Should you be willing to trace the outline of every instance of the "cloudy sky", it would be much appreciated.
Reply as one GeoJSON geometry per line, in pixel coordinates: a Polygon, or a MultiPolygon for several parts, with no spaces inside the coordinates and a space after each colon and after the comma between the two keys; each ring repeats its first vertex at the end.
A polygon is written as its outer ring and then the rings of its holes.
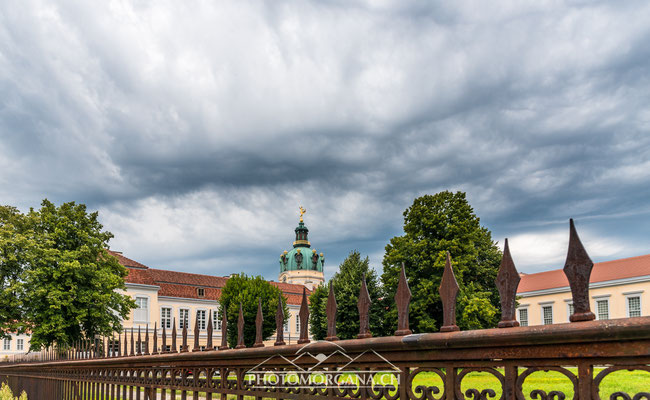
{"type": "Polygon", "coordinates": [[[151,1],[59,2],[26,0],[0,3],[0,201],[26,210],[46,197],[58,203],[73,200],[100,211],[101,222],[116,235],[110,247],[152,267],[221,275],[242,271],[277,279],[279,253],[291,247],[300,204],[304,206],[312,244],[326,255],[326,276],[330,276],[350,250],[359,249],[380,270],[384,247],[391,237],[402,234],[402,213],[418,195],[446,190],[464,190],[480,219],[500,243],[508,236],[518,269],[529,272],[561,267],[566,253],[569,217],[574,217],[582,239],[595,262],[650,253],[650,3],[646,1],[409,1],[405,0],[233,1],[151,1]]]}

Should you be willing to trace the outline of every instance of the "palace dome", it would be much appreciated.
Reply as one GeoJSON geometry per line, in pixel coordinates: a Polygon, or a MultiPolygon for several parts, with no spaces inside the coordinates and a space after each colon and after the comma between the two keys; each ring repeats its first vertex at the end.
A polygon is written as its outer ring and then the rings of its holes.
{"type": "Polygon", "coordinates": [[[293,244],[293,248],[289,251],[284,251],[279,258],[280,268],[280,272],[288,271],[307,270],[323,272],[324,259],[324,255],[311,248],[311,244],[308,240],[308,230],[303,221],[302,215],[299,224],[295,229],[296,239],[293,244]]]}

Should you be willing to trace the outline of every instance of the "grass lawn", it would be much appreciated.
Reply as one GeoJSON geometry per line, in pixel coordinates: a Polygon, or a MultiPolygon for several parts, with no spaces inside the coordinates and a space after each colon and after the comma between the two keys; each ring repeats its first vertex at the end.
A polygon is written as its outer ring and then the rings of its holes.
{"type": "MultiPolygon", "coordinates": [[[[624,370],[611,373],[603,380],[600,386],[600,398],[608,399],[613,392],[625,392],[633,396],[641,391],[650,392],[650,372],[642,371],[630,371],[624,370]]],[[[547,393],[551,391],[561,391],[566,395],[566,399],[572,399],[574,394],[572,385],[568,378],[561,373],[553,371],[545,372],[540,371],[529,375],[524,384],[523,391],[526,398],[530,399],[530,391],[540,389],[547,393]]],[[[489,389],[494,389],[497,400],[501,395],[501,386],[497,378],[486,372],[471,372],[463,379],[461,387],[464,395],[466,390],[471,388],[480,390],[489,389]]],[[[413,388],[419,385],[426,386],[437,386],[442,393],[442,381],[438,375],[432,372],[422,372],[414,379],[413,388]]],[[[577,375],[577,368],[568,368],[568,370],[577,375]]],[[[236,396],[230,394],[227,400],[236,400],[236,396]]],[[[180,391],[176,390],[176,399],[181,399],[180,391]]],[[[254,400],[254,396],[245,396],[245,400],[254,400]]],[[[596,369],[593,376],[595,376],[603,369],[596,369]]],[[[186,397],[192,399],[191,392],[188,391],[186,397]]],[[[205,393],[200,393],[200,398],[205,400],[205,393]]],[[[219,395],[213,393],[213,399],[218,399],[219,395]]],[[[437,393],[434,398],[440,397],[441,393],[437,393]]],[[[169,389],[166,398],[170,399],[169,389]]]]}
{"type": "MultiPolygon", "coordinates": [[[[625,370],[613,372],[604,378],[600,386],[600,397],[607,400],[613,392],[623,391],[633,396],[637,393],[643,391],[650,391],[650,372],[642,371],[629,371],[625,370]]],[[[546,391],[561,391],[566,395],[566,399],[571,399],[574,393],[572,384],[566,376],[556,371],[543,372],[539,371],[529,375],[523,384],[523,393],[528,400],[532,390],[539,389],[546,391]]],[[[497,378],[488,373],[471,372],[463,379],[461,387],[464,394],[467,389],[474,388],[480,390],[489,388],[495,391],[497,400],[501,395],[501,386],[497,378]]],[[[437,386],[442,389],[442,381],[436,373],[423,372],[414,379],[414,386],[420,385],[437,386]]],[[[568,368],[568,370],[577,375],[577,368],[568,368]]],[[[596,369],[594,373],[595,377],[602,369],[596,369]]],[[[520,369],[520,373],[524,370],[520,369]]]]}
{"type": "MultiPolygon", "coordinates": [[[[622,391],[632,396],[643,391],[650,391],[650,372],[642,371],[630,371],[625,370],[614,372],[605,377],[600,386],[600,397],[607,400],[612,393],[622,391]]],[[[545,372],[541,371],[529,375],[523,386],[523,392],[526,398],[530,399],[530,391],[540,389],[546,392],[555,391],[561,391],[566,395],[566,399],[573,398],[574,393],[572,384],[567,377],[556,371],[545,372]]],[[[497,378],[488,373],[480,372],[471,372],[463,380],[461,388],[464,394],[467,389],[474,388],[480,391],[484,389],[494,389],[497,400],[501,395],[501,386],[497,378]]],[[[442,391],[442,381],[438,375],[432,372],[422,372],[414,379],[413,386],[437,386],[442,391]]],[[[568,370],[577,375],[577,368],[568,368],[568,370]]],[[[597,368],[594,372],[594,378],[602,369],[597,368]]],[[[228,400],[235,400],[237,396],[228,396],[228,400]]],[[[246,396],[245,400],[253,400],[253,397],[246,396]]],[[[177,393],[178,399],[181,396],[177,393]]],[[[204,398],[204,393],[200,396],[204,398]]],[[[440,393],[434,397],[439,397],[440,393]]],[[[216,393],[213,398],[217,398],[216,393]]]]}

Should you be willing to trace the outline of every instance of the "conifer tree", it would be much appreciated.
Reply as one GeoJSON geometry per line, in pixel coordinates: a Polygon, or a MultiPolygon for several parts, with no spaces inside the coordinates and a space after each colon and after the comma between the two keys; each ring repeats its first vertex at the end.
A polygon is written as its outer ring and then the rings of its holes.
{"type": "MultiPolygon", "coordinates": [[[[370,309],[370,331],[375,336],[382,336],[386,334],[384,330],[383,313],[384,303],[382,299],[382,292],[376,272],[370,268],[368,256],[363,260],[357,250],[351,252],[339,267],[339,271],[334,275],[330,282],[333,286],[337,305],[337,336],[341,339],[355,339],[359,331],[359,314],[357,306],[361,284],[364,274],[372,303],[370,309]]],[[[310,296],[310,327],[315,339],[321,340],[325,338],[327,330],[326,308],[328,289],[324,286],[316,291],[310,296]]]]}

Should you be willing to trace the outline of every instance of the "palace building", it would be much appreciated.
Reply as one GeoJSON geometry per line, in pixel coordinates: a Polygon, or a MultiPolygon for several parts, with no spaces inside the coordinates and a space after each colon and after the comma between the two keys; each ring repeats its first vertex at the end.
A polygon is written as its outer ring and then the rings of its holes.
{"type": "MultiPolygon", "coordinates": [[[[590,278],[589,293],[592,311],[598,319],[609,319],[644,316],[650,316],[650,254],[598,263],[594,263],[590,278]]],[[[522,326],[541,325],[569,322],[569,317],[573,312],[573,303],[568,281],[562,269],[558,269],[532,274],[521,274],[521,279],[517,292],[518,299],[517,318],[522,326]]]]}
{"type": "MultiPolygon", "coordinates": [[[[119,251],[108,250],[129,272],[125,279],[126,293],[136,301],[136,308],[131,311],[129,318],[123,321],[123,326],[129,333],[132,328],[136,333],[140,327],[142,334],[147,327],[151,336],[155,326],[160,338],[164,327],[169,339],[174,322],[179,335],[185,324],[188,329],[188,343],[193,344],[195,323],[199,323],[199,346],[204,346],[207,341],[207,326],[210,316],[213,326],[213,345],[219,345],[221,341],[221,317],[219,313],[219,301],[221,290],[230,277],[196,274],[151,268],[126,256],[119,251]]],[[[313,288],[323,283],[324,279],[323,273],[324,255],[310,250],[310,245],[302,216],[305,211],[301,206],[301,215],[299,225],[295,230],[296,236],[292,251],[282,253],[280,264],[280,282],[269,282],[280,289],[286,298],[289,311],[284,324],[284,341],[288,344],[293,344],[299,339],[300,331],[299,311],[303,292],[303,288],[307,287],[307,295],[311,294],[313,288]]],[[[16,354],[23,354],[28,351],[30,336],[23,333],[4,340],[0,349],[0,358],[10,358],[16,354]]],[[[276,339],[274,335],[264,343],[271,346],[276,339]]]]}
{"type": "Polygon", "coordinates": [[[319,255],[315,249],[310,249],[311,245],[308,239],[308,230],[303,221],[303,216],[306,210],[300,206],[300,219],[298,227],[295,230],[296,237],[291,250],[282,252],[279,261],[280,267],[279,282],[286,283],[303,285],[312,290],[316,287],[324,283],[324,275],[323,271],[324,263],[324,255],[321,251],[319,255]]]}

